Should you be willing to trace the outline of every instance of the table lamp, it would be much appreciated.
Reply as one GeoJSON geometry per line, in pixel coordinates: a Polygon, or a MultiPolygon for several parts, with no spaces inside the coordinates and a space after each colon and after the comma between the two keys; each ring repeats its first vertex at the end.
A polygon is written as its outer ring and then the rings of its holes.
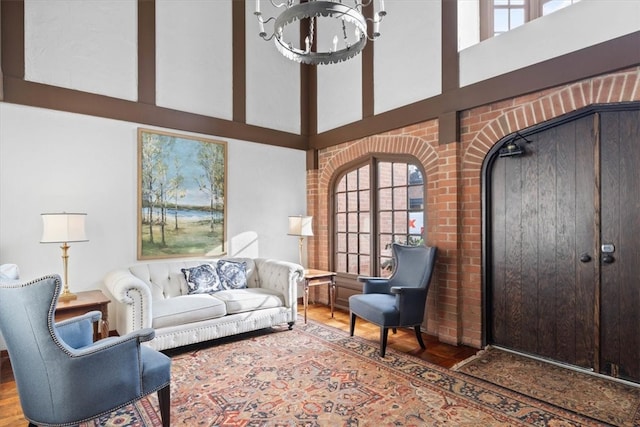
{"type": "Polygon", "coordinates": [[[41,213],[43,224],[43,233],[40,243],[61,243],[64,277],[64,286],[63,291],[59,297],[59,301],[69,301],[77,299],[76,295],[70,292],[68,284],[68,251],[70,242],[84,242],[88,241],[85,231],[85,223],[86,213],[41,213]]]}
{"type": "Polygon", "coordinates": [[[312,216],[289,216],[289,228],[288,235],[299,236],[299,257],[300,263],[302,266],[302,257],[303,245],[304,237],[313,236],[312,223],[312,216]]]}

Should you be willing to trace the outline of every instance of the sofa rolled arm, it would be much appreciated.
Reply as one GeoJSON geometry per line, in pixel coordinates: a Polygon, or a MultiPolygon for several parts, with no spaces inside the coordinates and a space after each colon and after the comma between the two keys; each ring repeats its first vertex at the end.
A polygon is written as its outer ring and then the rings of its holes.
{"type": "Polygon", "coordinates": [[[290,307],[297,303],[297,286],[304,276],[304,270],[301,265],[281,260],[271,259],[256,258],[255,262],[260,283],[260,287],[277,291],[283,294],[285,298],[285,306],[290,307]]]}
{"type": "Polygon", "coordinates": [[[117,320],[117,330],[122,335],[144,328],[150,328],[152,325],[152,298],[150,289],[146,283],[126,269],[120,269],[111,272],[106,275],[104,281],[106,287],[115,300],[117,320]]]}

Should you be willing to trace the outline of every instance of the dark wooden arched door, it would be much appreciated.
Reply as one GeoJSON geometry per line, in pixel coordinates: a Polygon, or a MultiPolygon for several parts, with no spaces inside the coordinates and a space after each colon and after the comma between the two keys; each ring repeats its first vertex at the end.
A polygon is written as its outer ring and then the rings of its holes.
{"type": "Polygon", "coordinates": [[[638,309],[640,301],[640,112],[637,108],[631,111],[607,111],[581,115],[526,135],[530,143],[519,142],[526,150],[525,155],[493,159],[487,174],[487,242],[486,246],[487,339],[489,343],[635,381],[640,381],[640,333],[638,309]]]}

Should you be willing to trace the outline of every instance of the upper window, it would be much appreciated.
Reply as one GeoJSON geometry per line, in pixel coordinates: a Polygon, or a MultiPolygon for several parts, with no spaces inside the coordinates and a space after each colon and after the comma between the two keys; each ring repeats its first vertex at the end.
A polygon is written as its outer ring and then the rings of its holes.
{"type": "Polygon", "coordinates": [[[483,0],[480,2],[481,20],[481,39],[483,40],[506,32],[534,19],[551,13],[575,3],[581,0],[483,0]]]}
{"type": "Polygon", "coordinates": [[[334,188],[334,268],[337,272],[358,275],[388,276],[392,268],[392,259],[391,244],[395,242],[413,245],[422,244],[424,232],[424,188],[423,173],[417,162],[376,158],[371,158],[367,163],[361,164],[345,172],[337,181],[334,188]]]}

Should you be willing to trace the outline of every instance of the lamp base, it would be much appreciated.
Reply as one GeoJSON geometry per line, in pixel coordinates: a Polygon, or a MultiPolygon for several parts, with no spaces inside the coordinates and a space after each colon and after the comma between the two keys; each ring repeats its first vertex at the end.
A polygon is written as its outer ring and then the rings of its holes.
{"type": "Polygon", "coordinates": [[[70,292],[68,288],[65,287],[63,291],[60,295],[58,299],[61,302],[65,302],[75,300],[77,299],[77,295],[70,292]]]}

